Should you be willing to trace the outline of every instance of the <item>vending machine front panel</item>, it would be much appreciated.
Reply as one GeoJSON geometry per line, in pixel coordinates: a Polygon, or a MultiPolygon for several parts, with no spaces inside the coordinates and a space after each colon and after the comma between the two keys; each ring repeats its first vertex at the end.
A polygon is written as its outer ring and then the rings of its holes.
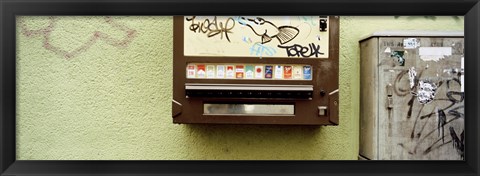
{"type": "Polygon", "coordinates": [[[177,16],[174,19],[174,59],[172,115],[174,123],[233,124],[272,124],[295,125],[338,125],[338,62],[339,18],[332,16],[177,16]]]}

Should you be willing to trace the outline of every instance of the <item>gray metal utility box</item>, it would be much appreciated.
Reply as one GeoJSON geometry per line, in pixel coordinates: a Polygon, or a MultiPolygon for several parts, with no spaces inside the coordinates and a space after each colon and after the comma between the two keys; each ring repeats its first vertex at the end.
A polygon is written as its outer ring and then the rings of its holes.
{"type": "Polygon", "coordinates": [[[464,41],[463,32],[405,31],[390,31],[388,32],[377,32],[359,41],[360,45],[361,62],[360,145],[359,158],[373,160],[464,160],[464,98],[464,78],[463,74],[464,62],[464,41]]]}

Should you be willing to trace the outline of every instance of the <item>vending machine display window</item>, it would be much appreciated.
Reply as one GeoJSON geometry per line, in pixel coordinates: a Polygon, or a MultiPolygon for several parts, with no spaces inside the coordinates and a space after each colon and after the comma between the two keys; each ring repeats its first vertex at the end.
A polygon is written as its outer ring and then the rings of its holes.
{"type": "Polygon", "coordinates": [[[271,124],[294,125],[338,125],[338,78],[339,18],[334,16],[174,16],[173,89],[172,114],[174,123],[231,124],[271,124]]]}

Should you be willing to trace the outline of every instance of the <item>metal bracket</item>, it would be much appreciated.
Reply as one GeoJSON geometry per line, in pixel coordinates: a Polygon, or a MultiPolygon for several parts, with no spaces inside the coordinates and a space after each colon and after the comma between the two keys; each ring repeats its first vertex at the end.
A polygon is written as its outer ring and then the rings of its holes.
{"type": "Polygon", "coordinates": [[[329,112],[328,110],[329,121],[334,125],[338,125],[339,123],[339,89],[337,89],[329,93],[328,100],[329,104],[328,102],[329,112]]]}
{"type": "Polygon", "coordinates": [[[172,100],[172,118],[174,118],[182,113],[183,110],[182,105],[182,104],[174,100],[172,100]]]}

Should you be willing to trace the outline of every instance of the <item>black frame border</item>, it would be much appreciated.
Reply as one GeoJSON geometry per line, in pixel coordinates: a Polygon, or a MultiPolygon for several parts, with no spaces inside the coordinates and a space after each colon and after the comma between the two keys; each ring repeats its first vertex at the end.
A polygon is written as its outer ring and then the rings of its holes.
{"type": "Polygon", "coordinates": [[[479,56],[480,6],[479,0],[389,0],[294,0],[266,0],[262,1],[254,0],[201,0],[82,0],[0,0],[0,52],[1,56],[0,63],[0,176],[15,175],[133,175],[314,175],[449,175],[479,176],[479,128],[478,88],[479,76],[478,72],[480,55],[479,56]],[[437,15],[465,17],[465,55],[466,63],[465,67],[466,91],[465,108],[466,112],[465,129],[466,136],[465,161],[56,161],[30,161],[16,160],[16,64],[15,15],[119,15],[230,15],[234,14],[269,15],[310,15],[320,13],[330,15],[388,15],[397,16],[401,15],[420,16],[437,15]]]}

